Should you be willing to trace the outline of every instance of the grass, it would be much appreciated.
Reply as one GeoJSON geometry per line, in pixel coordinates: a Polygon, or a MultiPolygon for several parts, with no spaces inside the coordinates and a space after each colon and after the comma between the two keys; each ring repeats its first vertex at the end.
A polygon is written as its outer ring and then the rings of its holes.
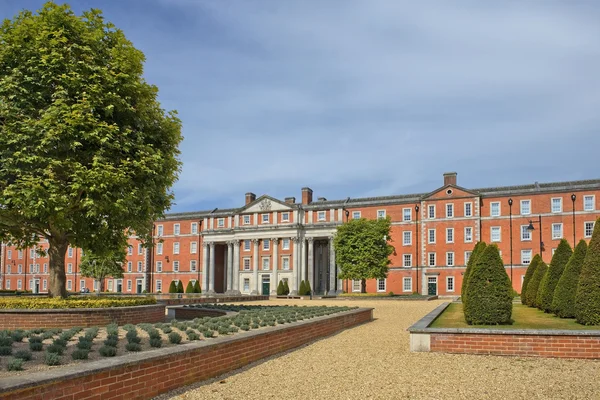
{"type": "Polygon", "coordinates": [[[465,322],[461,303],[452,303],[446,309],[430,326],[432,328],[485,328],[508,329],[545,329],[568,330],[600,330],[600,326],[586,326],[579,324],[573,319],[562,319],[550,314],[545,313],[535,308],[528,307],[521,304],[513,304],[513,310],[512,317],[515,322],[511,325],[469,325],[465,322]]]}

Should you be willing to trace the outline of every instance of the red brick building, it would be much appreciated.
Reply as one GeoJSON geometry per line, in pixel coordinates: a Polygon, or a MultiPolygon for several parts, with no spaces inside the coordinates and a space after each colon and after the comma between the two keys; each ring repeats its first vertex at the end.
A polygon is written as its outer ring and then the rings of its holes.
{"type": "MultiPolygon", "coordinates": [[[[368,292],[427,293],[442,295],[459,295],[465,266],[476,242],[481,240],[498,245],[514,289],[519,291],[528,264],[534,254],[541,252],[543,259],[548,263],[560,239],[564,237],[572,244],[583,238],[589,240],[595,222],[600,216],[600,179],[477,189],[468,189],[457,185],[457,173],[446,173],[442,186],[428,193],[330,201],[322,197],[314,199],[311,188],[303,188],[301,202],[292,197],[280,200],[264,195],[258,198],[252,193],[246,193],[244,205],[240,208],[170,214],[154,224],[154,249],[147,249],[134,237],[130,238],[124,279],[107,279],[105,289],[112,292],[133,293],[167,291],[171,281],[200,281],[203,292],[230,293],[274,293],[279,280],[287,280],[292,291],[297,290],[300,281],[308,279],[315,293],[325,293],[360,290],[359,282],[338,281],[333,239],[337,226],[351,218],[378,218],[389,216],[392,221],[391,244],[395,247],[387,279],[368,281],[368,292]]],[[[34,249],[21,250],[2,245],[0,287],[4,289],[27,289],[40,292],[47,291],[48,258],[34,249]]],[[[67,290],[96,289],[93,280],[80,277],[78,266],[82,250],[69,249],[66,256],[67,290]]],[[[47,243],[41,242],[38,247],[47,249],[47,243]]]]}

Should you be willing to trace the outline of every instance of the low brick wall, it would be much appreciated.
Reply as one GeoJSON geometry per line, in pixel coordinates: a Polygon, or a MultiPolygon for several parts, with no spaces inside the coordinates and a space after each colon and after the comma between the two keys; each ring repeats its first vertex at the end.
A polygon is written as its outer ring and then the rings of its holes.
{"type": "Polygon", "coordinates": [[[157,302],[163,304],[167,306],[176,305],[192,304],[213,303],[241,302],[256,301],[269,300],[269,296],[249,295],[244,296],[240,295],[238,296],[213,296],[209,297],[169,298],[161,298],[157,297],[157,302]]]}
{"type": "Polygon", "coordinates": [[[123,357],[108,359],[59,368],[48,371],[16,376],[0,380],[0,398],[5,399],[33,400],[112,399],[148,399],[182,386],[208,379],[239,368],[256,361],[333,334],[343,330],[372,320],[372,308],[362,308],[336,314],[259,330],[239,333],[235,335],[134,354],[123,357]]]}
{"type": "Polygon", "coordinates": [[[217,317],[227,315],[227,312],[225,311],[213,309],[200,308],[190,307],[181,307],[176,306],[168,308],[168,313],[178,320],[191,320],[196,318],[209,317],[217,317]]]}
{"type": "Polygon", "coordinates": [[[123,325],[128,323],[135,324],[144,322],[153,323],[165,321],[165,304],[160,304],[139,306],[102,308],[68,309],[51,309],[29,310],[22,309],[0,310],[0,329],[21,329],[44,328],[70,328],[76,326],[84,327],[103,326],[112,323],[123,325]]]}

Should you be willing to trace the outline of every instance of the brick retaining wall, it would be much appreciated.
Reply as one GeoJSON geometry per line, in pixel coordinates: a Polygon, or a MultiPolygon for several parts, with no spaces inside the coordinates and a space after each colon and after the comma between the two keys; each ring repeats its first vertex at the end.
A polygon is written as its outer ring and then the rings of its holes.
{"type": "Polygon", "coordinates": [[[50,309],[30,310],[22,309],[0,310],[0,329],[21,329],[44,328],[70,328],[76,326],[84,327],[103,326],[112,323],[123,325],[128,323],[135,324],[144,322],[153,323],[165,321],[165,305],[161,304],[151,305],[123,307],[99,308],[71,309],[50,309]]]}
{"type": "Polygon", "coordinates": [[[56,400],[89,399],[147,399],[180,387],[211,378],[242,367],[253,362],[333,334],[343,330],[372,320],[372,308],[362,308],[336,314],[258,330],[239,333],[235,335],[134,354],[126,356],[80,364],[47,371],[0,379],[0,398],[8,400],[39,400],[52,399],[56,400]]]}
{"type": "Polygon", "coordinates": [[[256,295],[250,296],[246,295],[246,296],[239,295],[241,296],[225,296],[203,297],[175,298],[163,298],[157,297],[157,302],[168,306],[175,305],[193,304],[212,303],[240,302],[256,301],[269,300],[269,296],[256,295]]]}
{"type": "Polygon", "coordinates": [[[226,315],[228,313],[225,311],[213,309],[200,308],[190,307],[170,307],[169,311],[173,310],[173,315],[175,319],[180,320],[191,320],[196,318],[209,317],[217,317],[226,315]]]}

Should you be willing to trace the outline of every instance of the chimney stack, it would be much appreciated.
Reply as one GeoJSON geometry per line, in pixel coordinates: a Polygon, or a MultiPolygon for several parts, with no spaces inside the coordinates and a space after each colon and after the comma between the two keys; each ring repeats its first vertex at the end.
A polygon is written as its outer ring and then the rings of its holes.
{"type": "Polygon", "coordinates": [[[444,186],[451,185],[457,186],[457,174],[458,173],[454,172],[443,173],[444,179],[444,186]]]}
{"type": "Polygon", "coordinates": [[[312,203],[313,195],[313,190],[307,187],[303,187],[305,188],[302,188],[302,204],[305,205],[312,203]]]}
{"type": "Polygon", "coordinates": [[[290,204],[295,204],[296,200],[296,198],[294,197],[286,197],[285,199],[285,203],[290,204]]]}
{"type": "Polygon", "coordinates": [[[249,192],[245,194],[245,204],[247,205],[251,203],[256,200],[256,195],[253,193],[249,192]]]}

